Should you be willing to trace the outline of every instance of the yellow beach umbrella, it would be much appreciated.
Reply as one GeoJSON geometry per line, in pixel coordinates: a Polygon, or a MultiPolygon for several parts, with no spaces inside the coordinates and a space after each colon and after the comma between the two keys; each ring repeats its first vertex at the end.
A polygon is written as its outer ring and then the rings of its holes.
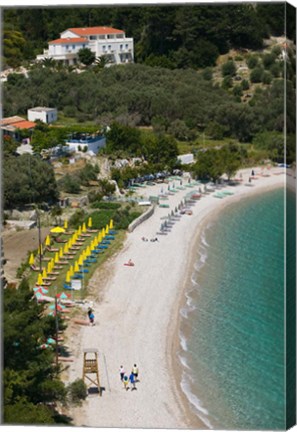
{"type": "Polygon", "coordinates": [[[77,260],[74,265],[74,270],[75,274],[77,272],[79,272],[79,266],[77,260]]]}
{"type": "Polygon", "coordinates": [[[69,283],[71,282],[71,277],[69,273],[69,270],[66,274],[66,282],[69,283]]]}
{"type": "Polygon", "coordinates": [[[71,277],[74,275],[74,269],[72,264],[69,269],[69,273],[71,277]]]}
{"type": "Polygon", "coordinates": [[[85,222],[84,221],[82,228],[82,232],[85,233],[87,230],[85,222]]]}
{"type": "Polygon", "coordinates": [[[41,243],[38,249],[38,255],[42,255],[43,251],[43,250],[41,243]]]}
{"type": "Polygon", "coordinates": [[[105,230],[103,227],[101,232],[102,234],[102,240],[104,238],[106,234],[105,235],[105,230]]]}
{"type": "Polygon", "coordinates": [[[35,260],[34,257],[33,253],[31,253],[29,259],[29,265],[34,265],[35,260]]]}
{"type": "Polygon", "coordinates": [[[86,252],[87,256],[91,255],[91,250],[89,245],[86,250],[86,252]]]}
{"type": "Polygon", "coordinates": [[[111,219],[109,224],[109,228],[112,229],[113,229],[113,219],[111,219]]]}
{"type": "Polygon", "coordinates": [[[51,242],[50,237],[48,234],[45,240],[45,244],[46,246],[50,246],[51,242]]]}
{"type": "Polygon", "coordinates": [[[55,258],[54,259],[56,263],[59,261],[59,254],[57,251],[55,254],[55,258]]]}
{"type": "Polygon", "coordinates": [[[55,233],[63,233],[65,232],[64,228],[58,226],[53,228],[50,230],[50,232],[55,233]]]}
{"type": "Polygon", "coordinates": [[[102,236],[101,232],[99,232],[97,238],[99,244],[102,240],[102,236]]]}
{"type": "Polygon", "coordinates": [[[109,232],[109,225],[107,224],[105,230],[107,235],[109,232]]]}
{"type": "Polygon", "coordinates": [[[68,228],[68,222],[66,219],[64,222],[64,229],[67,230],[68,228]]]}
{"type": "Polygon", "coordinates": [[[91,228],[92,226],[92,219],[93,218],[89,217],[88,222],[88,227],[91,228]]]}
{"type": "Polygon", "coordinates": [[[78,259],[78,263],[81,267],[83,264],[84,258],[82,254],[81,254],[78,259]]]}
{"type": "Polygon", "coordinates": [[[63,257],[63,253],[62,246],[59,251],[59,258],[62,258],[63,257]]]}
{"type": "Polygon", "coordinates": [[[64,254],[67,254],[69,250],[69,246],[66,244],[65,244],[64,248],[64,252],[63,250],[64,254]]]}
{"type": "Polygon", "coordinates": [[[43,284],[43,280],[42,275],[40,272],[38,276],[37,283],[38,285],[42,285],[43,284]]]}
{"type": "Polygon", "coordinates": [[[82,232],[82,229],[80,225],[77,231],[78,236],[80,236],[82,232]]]}
{"type": "Polygon", "coordinates": [[[52,269],[52,267],[53,267],[51,262],[49,262],[47,266],[47,273],[51,273],[52,269]]]}
{"type": "Polygon", "coordinates": [[[47,273],[45,267],[43,270],[42,277],[43,279],[47,278],[47,273]]]}

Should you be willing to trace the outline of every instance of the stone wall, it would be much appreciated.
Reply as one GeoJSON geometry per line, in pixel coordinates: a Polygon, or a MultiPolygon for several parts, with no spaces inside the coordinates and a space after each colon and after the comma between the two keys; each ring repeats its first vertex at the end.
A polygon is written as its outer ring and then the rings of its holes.
{"type": "Polygon", "coordinates": [[[143,222],[149,218],[153,214],[155,209],[155,205],[152,205],[146,212],[141,215],[128,226],[128,232],[131,232],[138,226],[143,222]]]}

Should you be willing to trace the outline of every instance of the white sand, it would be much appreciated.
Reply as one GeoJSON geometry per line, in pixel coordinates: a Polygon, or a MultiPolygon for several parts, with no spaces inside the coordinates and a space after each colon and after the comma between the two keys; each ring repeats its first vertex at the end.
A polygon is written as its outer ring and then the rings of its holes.
{"type": "MultiPolygon", "coordinates": [[[[158,236],[159,242],[142,242],[141,237],[154,238],[162,222],[161,217],[166,215],[180,203],[190,188],[180,191],[163,202],[170,204],[170,209],[156,207],[155,214],[129,234],[123,250],[106,264],[110,275],[102,286],[99,282],[103,269],[98,267],[90,284],[96,286],[97,281],[103,293],[101,302],[94,307],[96,322],[95,327],[82,327],[73,347],[75,362],[71,365],[69,377],[70,381],[82,377],[83,348],[97,348],[100,353],[99,363],[101,386],[105,387],[101,398],[97,395],[90,395],[82,407],[71,410],[76,426],[107,427],[155,428],[206,428],[191,412],[184,399],[174,377],[176,373],[172,361],[176,347],[178,307],[183,297],[183,287],[186,276],[187,266],[191,260],[189,251],[202,221],[219,209],[238,198],[273,187],[285,185],[286,175],[274,175],[285,170],[277,168],[271,170],[269,178],[260,176],[258,180],[253,180],[254,187],[246,186],[251,169],[242,171],[244,181],[240,186],[223,188],[233,191],[235,195],[220,199],[214,198],[212,194],[205,196],[192,207],[193,215],[183,215],[167,236],[158,236]],[[124,391],[118,371],[121,364],[129,374],[134,363],[138,364],[140,373],[136,391],[124,391]],[[130,257],[135,263],[135,267],[128,267],[123,265],[130,257]]],[[[156,195],[160,192],[162,184],[138,190],[145,196],[156,195]]],[[[256,174],[261,172],[256,167],[256,174]]],[[[163,184],[164,191],[168,187],[163,184]]]]}

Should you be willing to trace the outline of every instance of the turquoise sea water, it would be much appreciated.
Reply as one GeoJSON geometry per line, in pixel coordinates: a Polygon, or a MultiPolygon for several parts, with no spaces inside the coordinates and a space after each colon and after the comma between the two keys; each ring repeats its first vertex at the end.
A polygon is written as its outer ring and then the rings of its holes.
{"type": "Polygon", "coordinates": [[[181,310],[182,318],[180,337],[182,349],[179,356],[183,366],[182,387],[195,411],[209,427],[216,429],[285,429],[284,334],[284,193],[282,188],[270,192],[241,200],[226,207],[220,214],[218,218],[208,224],[203,233],[192,276],[191,286],[188,286],[186,306],[181,310]]]}

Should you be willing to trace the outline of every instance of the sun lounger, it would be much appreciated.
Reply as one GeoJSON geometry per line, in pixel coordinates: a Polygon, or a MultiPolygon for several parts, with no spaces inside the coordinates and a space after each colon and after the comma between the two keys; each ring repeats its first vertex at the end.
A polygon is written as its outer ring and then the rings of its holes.
{"type": "Polygon", "coordinates": [[[55,242],[60,243],[67,243],[68,240],[66,239],[57,238],[56,237],[55,242]]]}
{"type": "Polygon", "coordinates": [[[116,239],[115,238],[115,236],[113,235],[107,235],[106,234],[105,239],[110,240],[116,239]]]}
{"type": "Polygon", "coordinates": [[[45,281],[53,281],[57,279],[57,277],[47,277],[42,279],[45,281]]]}
{"type": "Polygon", "coordinates": [[[30,265],[31,270],[38,272],[39,272],[43,271],[43,267],[41,270],[40,268],[35,266],[36,265],[30,265]]]}
{"type": "Polygon", "coordinates": [[[106,239],[102,240],[102,242],[100,243],[105,244],[110,244],[112,243],[108,240],[104,240],[106,239]]]}
{"type": "Polygon", "coordinates": [[[59,248],[56,248],[46,247],[46,250],[49,252],[58,252],[59,250],[59,248]]]}
{"type": "Polygon", "coordinates": [[[100,245],[97,246],[97,249],[107,249],[108,247],[108,246],[100,244],[100,245]]]}
{"type": "Polygon", "coordinates": [[[89,237],[92,235],[88,233],[82,233],[81,236],[84,237],[89,237]]]}
{"type": "Polygon", "coordinates": [[[109,233],[113,235],[118,233],[117,232],[116,230],[115,230],[109,230],[109,233]]]}

